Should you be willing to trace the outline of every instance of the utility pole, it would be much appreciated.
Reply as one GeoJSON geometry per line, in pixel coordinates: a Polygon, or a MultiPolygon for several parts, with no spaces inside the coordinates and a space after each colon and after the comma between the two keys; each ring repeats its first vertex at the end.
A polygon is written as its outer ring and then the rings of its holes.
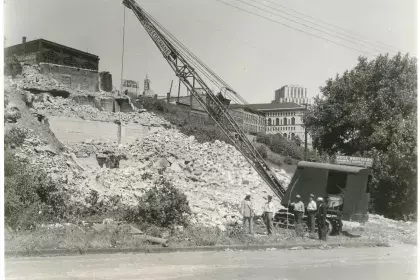
{"type": "MultiPolygon", "coordinates": [[[[307,158],[307,129],[305,124],[304,126],[304,159],[306,162],[307,158]]],[[[306,114],[308,104],[306,103],[302,105],[305,105],[305,112],[306,114]]]]}

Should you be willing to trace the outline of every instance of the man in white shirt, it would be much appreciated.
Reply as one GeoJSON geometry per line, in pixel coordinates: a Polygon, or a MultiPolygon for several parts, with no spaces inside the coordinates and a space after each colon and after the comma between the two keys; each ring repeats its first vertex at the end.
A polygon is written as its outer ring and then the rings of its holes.
{"type": "Polygon", "coordinates": [[[273,218],[275,211],[274,204],[272,201],[272,196],[270,195],[268,195],[268,200],[264,207],[264,212],[265,222],[267,229],[267,233],[268,235],[272,235],[273,225],[273,218]]]}
{"type": "Polygon", "coordinates": [[[315,231],[315,218],[317,207],[316,203],[314,200],[314,195],[312,194],[310,194],[309,202],[307,206],[308,220],[308,226],[310,233],[314,233],[315,231]]]}
{"type": "Polygon", "coordinates": [[[253,206],[251,200],[251,194],[249,191],[246,195],[245,199],[242,201],[241,206],[241,213],[243,217],[243,228],[246,234],[247,233],[252,234],[253,232],[253,220],[254,213],[253,206]]]}

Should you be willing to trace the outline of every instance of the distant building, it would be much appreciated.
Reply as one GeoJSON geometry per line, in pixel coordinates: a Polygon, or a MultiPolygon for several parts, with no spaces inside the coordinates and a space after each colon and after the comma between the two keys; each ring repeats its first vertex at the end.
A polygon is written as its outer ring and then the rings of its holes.
{"type": "Polygon", "coordinates": [[[76,68],[86,69],[98,71],[99,63],[99,57],[95,55],[79,50],[56,43],[43,39],[38,39],[27,42],[24,36],[21,44],[8,47],[4,49],[5,61],[6,63],[14,58],[15,58],[20,62],[24,62],[28,64],[48,63],[53,64],[75,67],[76,68]]]}
{"type": "Polygon", "coordinates": [[[264,133],[266,130],[266,122],[264,113],[254,109],[249,106],[240,105],[236,104],[229,105],[229,112],[232,116],[237,124],[240,126],[245,133],[254,133],[252,134],[260,133],[264,133]]]}
{"type": "Polygon", "coordinates": [[[154,92],[151,88],[151,85],[150,87],[151,82],[147,75],[146,76],[146,77],[144,81],[144,87],[143,96],[146,97],[155,97],[155,93],[154,92]]]}
{"type": "MultiPolygon", "coordinates": [[[[276,134],[280,134],[284,137],[291,140],[297,137],[300,139],[303,145],[305,137],[305,131],[303,121],[303,116],[306,109],[305,105],[291,102],[271,102],[273,103],[251,104],[242,105],[238,104],[233,104],[229,105],[229,112],[245,133],[254,134],[259,133],[276,134]]],[[[180,105],[186,108],[190,108],[197,115],[200,111],[203,116],[208,115],[198,102],[192,95],[187,96],[173,97],[170,98],[170,103],[180,105]]],[[[309,134],[307,136],[308,147],[311,148],[312,144],[312,140],[309,134]]],[[[309,99],[304,101],[309,103],[309,99]]]]}
{"type": "Polygon", "coordinates": [[[275,91],[275,99],[271,102],[274,103],[286,103],[307,104],[311,104],[311,99],[307,97],[307,89],[303,87],[294,85],[286,85],[275,91]]]}

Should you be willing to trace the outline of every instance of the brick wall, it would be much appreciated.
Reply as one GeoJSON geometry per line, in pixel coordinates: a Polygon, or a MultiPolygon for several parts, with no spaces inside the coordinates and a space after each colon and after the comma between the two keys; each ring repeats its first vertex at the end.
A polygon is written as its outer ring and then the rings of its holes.
{"type": "Polygon", "coordinates": [[[80,89],[88,91],[94,92],[98,91],[99,87],[99,76],[98,72],[92,70],[82,69],[78,68],[46,63],[40,63],[41,71],[44,75],[48,76],[69,87],[75,89],[80,89]]]}

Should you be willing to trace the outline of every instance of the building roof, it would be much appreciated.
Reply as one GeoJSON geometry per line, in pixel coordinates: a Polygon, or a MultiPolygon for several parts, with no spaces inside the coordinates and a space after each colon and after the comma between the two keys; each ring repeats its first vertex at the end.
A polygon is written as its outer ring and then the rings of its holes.
{"type": "Polygon", "coordinates": [[[231,107],[232,109],[232,106],[237,106],[236,108],[248,107],[248,108],[260,111],[274,110],[279,109],[295,109],[299,108],[303,109],[304,107],[295,103],[263,103],[259,104],[250,104],[244,105],[236,104],[232,104],[231,107]]]}
{"type": "MultiPolygon", "coordinates": [[[[39,41],[47,43],[53,45],[63,48],[65,48],[71,51],[77,52],[83,54],[83,55],[92,57],[99,60],[99,56],[86,52],[73,48],[60,44],[44,39],[40,38],[41,39],[37,39],[30,41],[26,42],[27,44],[39,41]]],[[[6,51],[9,47],[10,48],[17,46],[22,45],[24,44],[22,43],[11,46],[5,48],[6,51]]]]}
{"type": "Polygon", "coordinates": [[[229,107],[229,109],[235,110],[236,109],[243,109],[243,110],[253,114],[255,114],[263,116],[264,114],[261,112],[255,109],[248,107],[248,105],[234,104],[230,104],[229,107]]]}
{"type": "Polygon", "coordinates": [[[338,171],[350,173],[358,173],[362,170],[366,170],[368,168],[353,166],[341,165],[324,163],[310,162],[305,161],[301,161],[299,162],[298,163],[298,167],[305,167],[312,168],[325,169],[338,171]]]}

